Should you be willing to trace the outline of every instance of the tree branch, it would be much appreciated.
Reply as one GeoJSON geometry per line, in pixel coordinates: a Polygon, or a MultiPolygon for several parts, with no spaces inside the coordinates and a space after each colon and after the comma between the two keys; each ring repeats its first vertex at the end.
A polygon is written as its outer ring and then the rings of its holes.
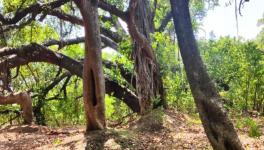
{"type": "Polygon", "coordinates": [[[162,21],[160,27],[156,30],[159,32],[163,32],[168,24],[171,20],[172,18],[172,14],[170,10],[168,13],[167,11],[167,13],[163,20],[162,21]]]}
{"type": "Polygon", "coordinates": [[[46,87],[43,91],[43,95],[47,95],[47,93],[51,90],[57,85],[64,79],[71,76],[71,73],[69,72],[65,72],[65,73],[58,77],[54,79],[52,83],[46,87]]]}
{"type": "MultiPolygon", "coordinates": [[[[82,78],[82,75],[83,65],[79,62],[71,58],[60,53],[55,52],[41,45],[33,43],[33,44],[28,45],[18,48],[5,48],[1,50],[0,51],[0,57],[4,57],[2,56],[8,57],[8,62],[6,67],[10,68],[14,68],[18,66],[25,65],[32,62],[44,62],[56,65],[67,70],[72,74],[82,78]]],[[[139,110],[139,104],[137,96],[131,92],[131,91],[126,88],[121,86],[117,83],[115,81],[111,81],[110,79],[106,77],[105,79],[106,83],[106,93],[107,93],[116,97],[124,101],[133,111],[138,112],[139,110]]],[[[0,64],[0,68],[4,66],[4,65],[1,61],[0,64]]]]}
{"type": "MultiPolygon", "coordinates": [[[[47,11],[47,13],[48,14],[52,16],[54,16],[65,21],[69,22],[73,24],[77,24],[78,25],[83,26],[83,20],[80,18],[76,16],[64,13],[60,11],[56,10],[51,10],[47,11]]],[[[105,35],[105,36],[110,38],[111,39],[115,42],[118,43],[122,41],[122,37],[116,33],[105,28],[101,27],[100,26],[100,30],[101,34],[105,35]]]]}
{"type": "Polygon", "coordinates": [[[128,18],[127,12],[124,12],[120,10],[115,6],[108,3],[103,0],[100,0],[98,4],[99,7],[104,10],[107,11],[112,14],[117,16],[123,20],[127,22],[128,18]]]}
{"type": "Polygon", "coordinates": [[[18,24],[14,24],[6,26],[0,33],[1,34],[2,34],[11,30],[16,29],[20,29],[31,23],[34,19],[35,21],[35,16],[31,16],[30,18],[25,21],[21,21],[21,23],[17,25],[18,24]]]}
{"type": "Polygon", "coordinates": [[[103,62],[104,66],[110,69],[113,67],[115,68],[119,68],[121,74],[123,78],[135,88],[136,86],[136,79],[134,75],[128,70],[125,68],[124,68],[123,64],[117,63],[116,62],[114,63],[110,61],[104,60],[103,62]]]}
{"type": "MultiPolygon", "coordinates": [[[[52,39],[44,43],[43,46],[49,47],[48,46],[58,45],[60,49],[66,46],[71,45],[82,43],[84,42],[84,37],[79,37],[72,39],[60,40],[56,40],[52,39]]],[[[114,49],[117,50],[117,44],[115,42],[108,38],[104,36],[101,36],[102,43],[106,46],[114,49]]]]}
{"type": "Polygon", "coordinates": [[[130,0],[129,9],[129,13],[128,26],[129,32],[131,36],[141,47],[146,53],[149,58],[153,60],[155,60],[155,57],[150,43],[149,42],[142,33],[140,33],[136,25],[135,20],[135,14],[136,8],[138,1],[139,0],[130,0]]]}
{"type": "Polygon", "coordinates": [[[61,6],[70,1],[71,0],[58,0],[45,4],[41,4],[37,3],[30,6],[24,9],[22,9],[16,12],[14,16],[15,17],[9,18],[5,18],[1,13],[0,16],[0,22],[4,25],[16,24],[18,22],[29,14],[31,13],[34,14],[38,14],[48,9],[53,9],[61,6]]]}

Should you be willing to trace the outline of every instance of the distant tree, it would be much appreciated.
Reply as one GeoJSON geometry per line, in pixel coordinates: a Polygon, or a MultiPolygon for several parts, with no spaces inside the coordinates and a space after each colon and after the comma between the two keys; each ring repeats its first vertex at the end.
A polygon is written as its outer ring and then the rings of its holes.
{"type": "Polygon", "coordinates": [[[264,13],[262,17],[262,18],[259,19],[257,25],[261,27],[262,27],[260,32],[257,36],[257,41],[259,46],[262,50],[262,51],[264,55],[264,13]]]}

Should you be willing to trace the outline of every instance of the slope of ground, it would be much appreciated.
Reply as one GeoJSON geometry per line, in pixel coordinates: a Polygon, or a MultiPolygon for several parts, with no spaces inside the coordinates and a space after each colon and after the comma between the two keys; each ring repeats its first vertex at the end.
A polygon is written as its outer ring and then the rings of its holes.
{"type": "MultiPolygon", "coordinates": [[[[84,136],[84,127],[75,127],[59,129],[49,128],[46,127],[33,125],[29,126],[9,126],[0,130],[0,150],[13,150],[36,149],[41,150],[52,149],[56,150],[77,149],[89,149],[93,150],[100,149],[143,149],[141,150],[150,149],[167,149],[165,150],[174,149],[212,149],[204,133],[201,123],[198,119],[194,119],[193,117],[170,110],[163,112],[158,110],[151,113],[126,125],[122,125],[113,129],[112,127],[104,131],[94,131],[84,136]]],[[[262,135],[258,138],[250,138],[246,131],[240,130],[239,135],[242,142],[246,149],[253,150],[264,150],[264,128],[262,125],[261,129],[262,135]]]]}

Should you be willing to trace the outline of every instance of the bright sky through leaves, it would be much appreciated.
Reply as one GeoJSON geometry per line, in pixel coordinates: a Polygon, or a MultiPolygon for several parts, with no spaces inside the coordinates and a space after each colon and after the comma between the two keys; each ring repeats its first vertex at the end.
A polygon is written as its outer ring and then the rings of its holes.
{"type": "MultiPolygon", "coordinates": [[[[225,2],[228,2],[225,0],[220,0],[220,6],[218,6],[214,9],[208,11],[207,15],[203,21],[203,27],[202,27],[206,32],[206,38],[209,38],[210,32],[213,31],[213,33],[217,36],[215,37],[224,36],[228,36],[228,35],[232,37],[236,36],[236,27],[235,12],[234,3],[230,6],[225,6],[225,2]]],[[[257,20],[261,18],[263,13],[264,13],[264,0],[250,0],[247,4],[246,2],[244,6],[242,9],[242,15],[244,16],[238,16],[239,30],[239,36],[241,36],[246,39],[253,39],[259,33],[261,28],[257,26],[257,20]]],[[[204,31],[200,31],[199,35],[200,37],[204,37],[205,36],[205,32],[204,31]]]]}

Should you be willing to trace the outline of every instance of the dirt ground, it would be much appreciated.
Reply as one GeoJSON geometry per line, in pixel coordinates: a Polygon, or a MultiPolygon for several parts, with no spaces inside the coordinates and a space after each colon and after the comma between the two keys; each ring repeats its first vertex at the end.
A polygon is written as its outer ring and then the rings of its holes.
{"type": "MultiPolygon", "coordinates": [[[[201,150],[212,149],[205,135],[200,121],[184,114],[170,110],[162,114],[145,116],[138,120],[132,122],[127,125],[122,125],[115,128],[109,128],[104,131],[94,131],[84,136],[84,127],[50,128],[42,126],[33,125],[29,126],[24,125],[8,126],[0,130],[0,150],[27,150],[32,149],[41,150],[45,150],[49,149],[54,150],[79,150],[86,149],[90,150],[111,149],[124,149],[128,150],[132,149],[139,150],[151,149],[164,150],[180,150],[184,149],[201,150]]],[[[246,150],[264,150],[264,129],[263,125],[261,129],[262,135],[258,138],[252,138],[248,136],[247,132],[239,131],[239,136],[246,150]]]]}

